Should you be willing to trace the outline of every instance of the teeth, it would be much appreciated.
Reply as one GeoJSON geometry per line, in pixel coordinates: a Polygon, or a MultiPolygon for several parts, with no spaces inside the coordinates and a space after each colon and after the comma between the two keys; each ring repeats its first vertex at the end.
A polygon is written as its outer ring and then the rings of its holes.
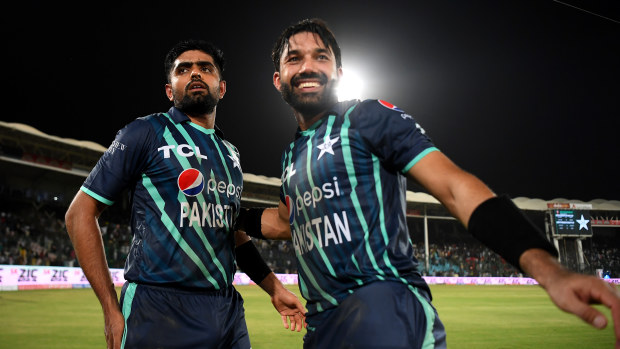
{"type": "Polygon", "coordinates": [[[300,84],[299,87],[302,88],[316,87],[320,86],[320,84],[316,82],[304,82],[300,84]]]}

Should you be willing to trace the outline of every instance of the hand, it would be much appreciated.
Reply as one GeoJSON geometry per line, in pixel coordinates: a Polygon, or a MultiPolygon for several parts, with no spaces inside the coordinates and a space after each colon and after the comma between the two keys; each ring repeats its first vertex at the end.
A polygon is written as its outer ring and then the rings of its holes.
{"type": "Polygon", "coordinates": [[[557,259],[544,250],[534,248],[525,251],[520,257],[519,264],[525,272],[534,277],[547,292],[556,306],[564,311],[574,314],[597,329],[602,329],[607,326],[608,320],[602,313],[589,304],[602,304],[611,309],[616,341],[615,348],[620,349],[620,291],[614,286],[596,277],[573,272],[563,267],[557,259]]]}
{"type": "Polygon", "coordinates": [[[284,328],[299,332],[306,327],[305,320],[305,316],[306,310],[301,303],[296,295],[284,287],[279,287],[271,298],[272,303],[277,311],[279,312],[282,318],[284,328]]]}
{"type": "Polygon", "coordinates": [[[115,310],[111,314],[104,317],[105,321],[105,335],[108,349],[120,349],[125,325],[125,320],[120,310],[115,310]]]}
{"type": "Polygon", "coordinates": [[[546,289],[553,302],[561,309],[567,312],[572,313],[591,325],[596,328],[602,329],[606,327],[608,323],[608,319],[599,311],[589,304],[602,304],[611,309],[615,335],[616,339],[615,348],[620,349],[620,292],[617,287],[596,277],[566,271],[559,274],[553,281],[546,285],[546,289]]]}

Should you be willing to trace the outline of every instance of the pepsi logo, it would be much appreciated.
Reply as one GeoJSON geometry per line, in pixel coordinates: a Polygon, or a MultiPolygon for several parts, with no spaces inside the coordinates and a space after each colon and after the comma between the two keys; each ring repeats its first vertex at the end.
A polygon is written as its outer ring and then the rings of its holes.
{"type": "Polygon", "coordinates": [[[383,100],[378,100],[379,103],[383,106],[389,109],[398,111],[402,112],[402,110],[401,110],[396,106],[395,105],[383,100]]]}
{"type": "Polygon", "coordinates": [[[286,194],[285,200],[289,215],[289,223],[292,225],[294,220],[295,206],[291,197],[287,195],[286,194]]]}
{"type": "Polygon", "coordinates": [[[194,196],[198,195],[203,191],[205,183],[204,182],[204,178],[201,172],[195,169],[192,168],[184,170],[179,176],[178,179],[178,186],[181,191],[187,196],[194,196]]]}

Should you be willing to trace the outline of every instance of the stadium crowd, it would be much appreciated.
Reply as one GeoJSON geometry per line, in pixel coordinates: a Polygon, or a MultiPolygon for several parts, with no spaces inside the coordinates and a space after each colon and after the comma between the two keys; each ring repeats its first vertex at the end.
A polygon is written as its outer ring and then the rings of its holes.
{"type": "MultiPolygon", "coordinates": [[[[73,248],[65,229],[62,210],[28,208],[20,210],[10,209],[4,206],[0,212],[0,264],[79,267],[73,248]]],[[[436,237],[443,235],[433,233],[435,240],[429,243],[428,269],[425,264],[426,256],[424,244],[417,243],[415,253],[420,262],[420,272],[426,276],[465,276],[469,277],[482,276],[498,276],[509,277],[520,276],[519,272],[496,254],[473,240],[450,241],[450,234],[445,235],[443,241],[436,237]]],[[[131,241],[131,232],[127,224],[115,219],[113,211],[107,216],[100,220],[101,230],[109,266],[113,268],[123,268],[131,241]]],[[[616,239],[596,239],[596,232],[593,241],[584,242],[584,258],[591,271],[602,270],[603,274],[615,278],[620,277],[620,248],[616,239]]],[[[254,242],[265,260],[276,273],[296,273],[296,265],[294,257],[294,248],[291,241],[272,241],[255,239],[254,242]]],[[[439,225],[437,229],[440,233],[442,229],[439,225]]]]}

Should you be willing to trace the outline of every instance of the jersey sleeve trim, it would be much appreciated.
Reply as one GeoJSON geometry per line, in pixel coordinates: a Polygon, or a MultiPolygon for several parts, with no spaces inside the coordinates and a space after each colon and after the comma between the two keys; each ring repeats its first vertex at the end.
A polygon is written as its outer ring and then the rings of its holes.
{"type": "Polygon", "coordinates": [[[111,201],[99,195],[94,192],[83,186],[80,189],[85,193],[97,200],[109,206],[113,205],[115,201],[111,201]]]}
{"type": "Polygon", "coordinates": [[[404,167],[400,172],[404,173],[408,172],[410,168],[414,166],[420,160],[428,154],[435,151],[439,151],[439,149],[435,147],[432,147],[425,150],[419,154],[404,167]]]}

